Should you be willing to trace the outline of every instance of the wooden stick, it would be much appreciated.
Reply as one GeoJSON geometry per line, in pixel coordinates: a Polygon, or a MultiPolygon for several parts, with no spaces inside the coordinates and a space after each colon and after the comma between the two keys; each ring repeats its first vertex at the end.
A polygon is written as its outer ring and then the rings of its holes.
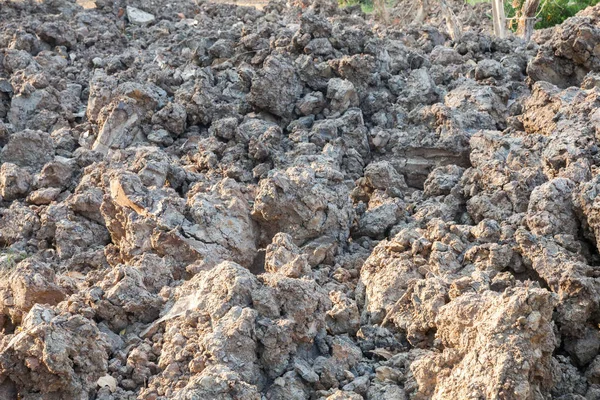
{"type": "Polygon", "coordinates": [[[418,8],[417,13],[415,17],[414,22],[418,24],[422,24],[424,22],[425,18],[425,11],[427,7],[427,1],[425,0],[417,0],[418,8]]]}
{"type": "Polygon", "coordinates": [[[389,17],[387,8],[385,2],[385,0],[374,0],[374,7],[376,12],[379,16],[385,25],[389,24],[389,17]]]}
{"type": "Polygon", "coordinates": [[[526,42],[530,41],[534,28],[536,21],[536,12],[540,4],[540,0],[526,0],[522,8],[521,15],[518,26],[517,34],[521,36],[526,42]]]}
{"type": "Polygon", "coordinates": [[[444,16],[448,30],[450,36],[453,41],[456,41],[460,39],[462,35],[462,27],[458,19],[445,0],[440,0],[442,15],[444,16]]]}
{"type": "Polygon", "coordinates": [[[506,38],[506,18],[504,8],[504,0],[492,0],[492,8],[494,31],[495,35],[501,38],[506,38]]]}

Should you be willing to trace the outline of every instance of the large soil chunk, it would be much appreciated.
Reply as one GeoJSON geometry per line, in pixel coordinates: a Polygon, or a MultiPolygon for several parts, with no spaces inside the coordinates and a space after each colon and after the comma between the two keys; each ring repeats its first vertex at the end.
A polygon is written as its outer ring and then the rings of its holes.
{"type": "Polygon", "coordinates": [[[54,158],[54,147],[49,134],[39,131],[26,130],[14,134],[9,137],[9,140],[0,153],[0,159],[4,163],[9,162],[21,167],[30,167],[35,169],[39,168],[54,158]]]}
{"type": "Polygon", "coordinates": [[[24,319],[21,332],[4,338],[0,346],[0,374],[14,382],[20,394],[26,397],[38,393],[48,396],[67,398],[87,398],[101,376],[105,375],[107,370],[107,354],[99,331],[95,323],[79,315],[56,315],[53,310],[42,306],[35,306],[24,319]]]}
{"type": "Polygon", "coordinates": [[[581,84],[587,73],[591,71],[596,72],[600,71],[600,51],[597,44],[600,39],[600,30],[597,23],[600,18],[600,14],[597,8],[590,8],[567,20],[561,25],[555,28],[547,40],[540,48],[537,55],[529,64],[527,70],[528,75],[535,81],[546,81],[563,88],[581,84]]]}
{"type": "Polygon", "coordinates": [[[282,231],[290,234],[298,245],[304,244],[309,240],[318,238],[322,236],[329,236],[344,243],[349,235],[349,223],[351,219],[352,211],[347,187],[341,182],[339,172],[327,164],[314,163],[313,165],[293,167],[283,171],[278,170],[265,179],[261,181],[255,202],[253,214],[265,228],[269,232],[276,233],[282,231]]]}
{"type": "MultiPolygon", "coordinates": [[[[34,305],[39,304],[56,305],[66,297],[65,290],[57,284],[55,272],[48,264],[34,259],[26,259],[18,263],[9,259],[4,262],[4,268],[8,269],[2,279],[0,286],[2,294],[2,299],[0,305],[3,314],[10,317],[12,324],[16,326],[20,324],[22,319],[34,305]]],[[[17,254],[12,257],[17,258],[17,254]]]]}
{"type": "Polygon", "coordinates": [[[542,289],[532,289],[523,287],[508,291],[501,295],[489,292],[484,295],[464,295],[442,308],[436,320],[438,327],[437,336],[445,347],[442,353],[431,353],[415,361],[411,368],[422,392],[432,399],[482,397],[507,399],[535,399],[548,394],[551,380],[552,349],[556,342],[551,321],[554,302],[550,293],[542,289]],[[436,375],[430,372],[434,365],[441,369],[436,375]]]}
{"type": "Polygon", "coordinates": [[[253,79],[249,102],[259,109],[263,109],[281,117],[290,118],[293,114],[295,104],[302,94],[302,86],[298,77],[292,66],[283,57],[268,57],[264,63],[264,69],[257,73],[253,79]]]}

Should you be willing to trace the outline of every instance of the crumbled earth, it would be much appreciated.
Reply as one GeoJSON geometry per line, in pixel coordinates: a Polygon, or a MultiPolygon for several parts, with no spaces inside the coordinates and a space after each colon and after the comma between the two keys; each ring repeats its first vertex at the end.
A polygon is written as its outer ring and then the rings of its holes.
{"type": "MultiPolygon", "coordinates": [[[[406,400],[411,399],[600,400],[600,96],[600,6],[586,10],[557,27],[537,33],[533,43],[493,37],[483,7],[449,2],[465,28],[461,38],[452,42],[436,7],[421,24],[383,26],[355,6],[340,9],[332,0],[272,1],[263,9],[198,1],[95,0],[95,8],[84,9],[71,0],[29,0],[0,2],[0,400],[96,399],[101,400],[406,400]]],[[[413,12],[407,2],[393,13],[413,12]]]]}

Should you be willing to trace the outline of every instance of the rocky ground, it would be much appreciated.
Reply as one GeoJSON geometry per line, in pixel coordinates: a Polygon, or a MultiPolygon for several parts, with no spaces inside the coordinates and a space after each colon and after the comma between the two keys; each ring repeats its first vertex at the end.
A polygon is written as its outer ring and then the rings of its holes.
{"type": "MultiPolygon", "coordinates": [[[[116,399],[251,400],[600,399],[600,168],[600,7],[590,8],[556,28],[536,33],[537,44],[489,36],[489,22],[464,19],[465,36],[453,43],[442,24],[380,26],[356,7],[341,9],[328,0],[300,0],[292,4],[272,2],[262,10],[189,0],[124,1],[96,0],[96,8],[84,9],[69,0],[0,2],[0,400],[116,399]]],[[[483,15],[480,6],[465,13],[456,15],[483,15]]]]}

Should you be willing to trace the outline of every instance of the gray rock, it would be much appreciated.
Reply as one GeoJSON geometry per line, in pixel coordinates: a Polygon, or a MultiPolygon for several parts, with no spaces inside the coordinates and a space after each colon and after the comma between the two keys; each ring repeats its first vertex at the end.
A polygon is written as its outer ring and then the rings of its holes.
{"type": "Polygon", "coordinates": [[[295,104],[302,94],[302,85],[292,65],[287,62],[283,57],[277,56],[270,56],[265,60],[263,69],[258,72],[252,80],[252,84],[250,94],[248,99],[249,103],[253,105],[259,109],[263,109],[275,115],[285,118],[291,118],[293,114],[295,104]]]}
{"type": "Polygon", "coordinates": [[[139,24],[144,25],[152,22],[155,20],[155,16],[149,13],[135,7],[127,6],[126,9],[127,13],[127,17],[130,23],[139,24]]]}
{"type": "Polygon", "coordinates": [[[330,101],[330,106],[333,111],[342,112],[346,111],[350,107],[357,107],[359,102],[358,95],[354,86],[350,81],[338,78],[332,78],[327,85],[327,97],[330,101]]]}
{"type": "Polygon", "coordinates": [[[0,168],[0,194],[5,201],[10,201],[26,195],[29,191],[32,182],[32,178],[28,171],[17,166],[11,163],[5,162],[0,168]]]}
{"type": "Polygon", "coordinates": [[[26,130],[11,135],[8,142],[0,152],[0,160],[4,163],[12,163],[22,167],[29,167],[34,169],[38,169],[54,158],[54,147],[49,134],[39,131],[26,130]]]}
{"type": "Polygon", "coordinates": [[[294,361],[294,369],[305,381],[311,383],[315,383],[319,381],[319,377],[310,366],[307,362],[301,359],[296,358],[294,361]]]}

